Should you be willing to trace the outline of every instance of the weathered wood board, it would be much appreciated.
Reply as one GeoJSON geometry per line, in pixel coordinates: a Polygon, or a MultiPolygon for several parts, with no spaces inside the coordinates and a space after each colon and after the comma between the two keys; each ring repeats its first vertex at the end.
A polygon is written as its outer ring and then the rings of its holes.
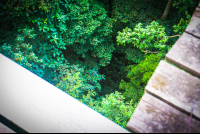
{"type": "Polygon", "coordinates": [[[194,12],[190,21],[190,22],[185,31],[195,36],[200,38],[200,8],[198,7],[197,7],[194,12]]]}
{"type": "Polygon", "coordinates": [[[185,31],[167,54],[165,59],[170,62],[179,67],[178,68],[163,61],[160,62],[154,73],[145,88],[145,93],[139,103],[132,117],[127,124],[127,128],[133,132],[144,133],[190,133],[188,132],[196,133],[200,133],[200,69],[200,3],[194,13],[188,26],[185,31]],[[180,70],[179,68],[186,70],[184,71],[180,70]]]}
{"type": "Polygon", "coordinates": [[[0,112],[3,116],[28,132],[33,133],[46,133],[50,132],[55,133],[67,132],[72,133],[85,132],[90,133],[94,132],[99,133],[128,133],[128,131],[110,120],[87,106],[62,91],[56,87],[17,64],[1,54],[0,55],[0,112]]]}
{"type": "Polygon", "coordinates": [[[197,38],[187,33],[183,33],[179,39],[177,41],[172,48],[166,55],[166,60],[183,69],[186,71],[187,71],[193,75],[194,75],[200,78],[200,39],[197,38]]]}
{"type": "Polygon", "coordinates": [[[162,61],[160,61],[160,62],[154,73],[145,88],[146,91],[149,92],[154,95],[165,100],[166,102],[175,106],[180,110],[186,111],[189,115],[190,112],[193,107],[193,115],[195,115],[200,121],[200,79],[189,74],[190,73],[185,72],[174,66],[169,64],[169,63],[162,61]]]}
{"type": "Polygon", "coordinates": [[[134,113],[129,121],[126,128],[133,132],[140,133],[190,133],[188,132],[196,133],[200,133],[200,122],[183,113],[167,104],[160,100],[147,93],[145,93],[139,103],[134,113]],[[191,124],[191,128],[190,125],[190,118],[192,123],[191,124]]]}
{"type": "Polygon", "coordinates": [[[0,133],[17,133],[15,132],[0,122],[0,133]]]}

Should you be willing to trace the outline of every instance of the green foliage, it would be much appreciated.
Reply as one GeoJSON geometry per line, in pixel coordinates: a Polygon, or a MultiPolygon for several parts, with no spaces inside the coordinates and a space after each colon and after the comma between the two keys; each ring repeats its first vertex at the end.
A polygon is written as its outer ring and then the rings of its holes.
{"type": "MultiPolygon", "coordinates": [[[[133,104],[132,100],[129,102],[125,102],[124,99],[125,99],[121,93],[117,91],[114,93],[107,94],[105,98],[102,98],[102,97],[95,100],[94,97],[98,94],[93,90],[88,90],[88,92],[82,95],[78,93],[78,90],[74,90],[70,89],[67,91],[66,91],[67,93],[77,99],[81,102],[85,104],[108,118],[118,124],[125,128],[127,123],[130,119],[137,105],[137,103],[133,104]]],[[[70,88],[79,88],[80,83],[75,86],[70,88]]],[[[59,86],[58,84],[57,86],[59,86]]]]}
{"type": "MultiPolygon", "coordinates": [[[[86,7],[82,6],[82,10],[77,11],[76,10],[78,3],[69,2],[71,3],[60,4],[61,1],[58,2],[54,1],[50,1],[45,4],[49,4],[52,6],[48,6],[48,10],[41,5],[41,3],[30,3],[28,9],[22,6],[28,6],[22,2],[20,8],[10,7],[7,9],[1,9],[5,12],[1,13],[2,19],[9,12],[12,14],[8,17],[1,21],[1,29],[0,33],[2,38],[1,40],[3,45],[0,45],[0,52],[14,61],[26,68],[32,72],[48,81],[74,97],[89,105],[93,99],[95,93],[98,94],[101,90],[101,86],[98,82],[105,77],[97,72],[98,67],[96,65],[88,64],[88,67],[78,64],[78,62],[75,66],[72,60],[71,65],[67,59],[69,59],[77,60],[81,53],[77,54],[78,53],[77,49],[80,44],[70,42],[75,38],[85,42],[81,45],[87,58],[94,52],[97,59],[100,56],[102,60],[95,59],[90,58],[90,62],[98,65],[98,61],[105,65],[107,65],[102,61],[109,61],[103,56],[109,57],[113,48],[112,44],[110,45],[106,34],[112,31],[106,28],[111,28],[108,18],[105,20],[106,17],[104,12],[99,12],[100,7],[94,3],[86,1],[86,7]],[[93,43],[98,40],[90,41],[96,37],[99,40],[106,41],[105,45],[93,43]],[[81,12],[83,16],[74,16],[74,12],[81,12]],[[23,12],[28,10],[35,13],[27,15],[23,12]],[[99,51],[97,50],[102,49],[99,55],[93,51],[99,51]],[[66,57],[66,53],[62,51],[67,49],[67,58],[66,57]],[[13,27],[12,29],[4,25],[9,25],[13,27]],[[78,23],[81,19],[84,23],[78,23]],[[95,19],[94,13],[98,14],[95,19]],[[71,10],[66,11],[70,6],[71,10]],[[75,27],[80,29],[75,31],[75,27]],[[100,34],[91,34],[97,32],[100,34]],[[90,21],[92,22],[85,22],[85,20],[90,21]],[[91,48],[90,52],[87,48],[91,48]],[[94,25],[99,25],[99,29],[98,27],[94,25]],[[71,31],[77,32],[75,34],[71,31]],[[102,35],[101,37],[96,35],[102,35]],[[91,4],[89,9],[89,4],[91,4]],[[87,47],[84,43],[88,45],[87,47]]],[[[8,5],[7,3],[4,8],[8,5]]]]}
{"type": "Polygon", "coordinates": [[[80,70],[71,70],[70,73],[67,73],[66,77],[61,80],[56,86],[65,92],[70,95],[87,105],[91,107],[92,105],[93,107],[94,99],[94,98],[97,94],[97,92],[101,90],[101,87],[99,83],[96,84],[96,85],[91,85],[86,82],[90,80],[84,79],[82,78],[85,78],[81,75],[83,75],[83,69],[81,68],[78,69],[80,70]],[[94,92],[95,87],[94,89],[95,86],[99,90],[95,91],[94,92]]]}
{"type": "Polygon", "coordinates": [[[173,26],[174,30],[174,32],[180,34],[178,35],[182,35],[185,30],[187,27],[191,19],[191,16],[187,13],[189,12],[185,11],[186,19],[185,21],[184,18],[181,18],[179,23],[178,24],[173,26]]]}
{"type": "Polygon", "coordinates": [[[155,3],[156,6],[159,3],[163,3],[163,1],[157,1],[155,2],[155,0],[151,2],[150,2],[147,0],[113,0],[112,7],[112,12],[111,17],[113,20],[113,32],[112,36],[115,38],[117,36],[117,32],[120,31],[121,31],[125,28],[128,27],[132,29],[139,23],[143,23],[143,25],[147,25],[154,20],[155,20],[159,19],[162,14],[162,10],[154,6],[152,3],[155,3]]]}
{"type": "MultiPolygon", "coordinates": [[[[107,17],[109,8],[106,0],[25,0],[16,1],[8,0],[2,0],[0,3],[0,52],[14,61],[51,83],[55,85],[62,90],[107,117],[121,126],[125,127],[139,101],[143,94],[144,88],[162,57],[171,47],[176,40],[173,38],[168,40],[167,36],[173,34],[173,25],[174,27],[174,32],[182,33],[187,25],[190,17],[188,12],[186,19],[182,13],[178,14],[176,9],[172,8],[169,13],[169,20],[164,22],[158,20],[161,16],[165,8],[162,3],[167,3],[168,0],[161,1],[159,0],[112,0],[112,14],[111,18],[107,17]],[[149,55],[148,53],[155,53],[149,55]],[[178,24],[180,18],[182,18],[178,24]]],[[[187,0],[175,0],[174,6],[186,11],[194,7],[195,3],[187,0]]]]}
{"type": "Polygon", "coordinates": [[[86,62],[84,64],[79,61],[85,69],[84,73],[88,72],[87,77],[85,73],[82,79],[92,86],[100,88],[100,86],[97,81],[101,78],[92,75],[97,73],[88,73],[97,70],[100,65],[104,66],[108,64],[111,58],[111,53],[114,49],[111,38],[109,34],[112,30],[112,25],[109,18],[107,17],[104,9],[99,5],[93,1],[84,1],[80,0],[67,2],[59,0],[60,1],[43,1],[43,3],[37,1],[31,1],[27,4],[25,0],[18,4],[21,6],[9,6],[13,3],[9,0],[4,6],[1,2],[3,12],[0,16],[4,17],[9,13],[8,17],[2,21],[1,34],[6,39],[2,40],[4,44],[0,49],[0,52],[7,56],[18,63],[49,82],[53,84],[58,84],[60,81],[62,76],[66,75],[63,70],[59,70],[60,66],[66,66],[65,69],[69,70],[74,62],[76,62],[81,55],[86,58],[86,62]],[[14,27],[7,32],[8,28],[4,25],[9,25],[14,27]],[[72,63],[69,65],[65,64],[72,63]]]}
{"type": "Polygon", "coordinates": [[[130,80],[130,82],[126,82],[122,79],[120,83],[119,88],[125,90],[124,97],[128,100],[134,99],[133,100],[134,103],[139,101],[141,97],[142,97],[144,93],[144,89],[148,81],[155,70],[161,58],[160,56],[153,54],[149,54],[151,55],[146,55],[144,60],[140,63],[136,65],[131,65],[126,67],[125,70],[128,71],[127,79],[128,77],[130,80]]]}
{"type": "Polygon", "coordinates": [[[123,95],[121,95],[121,93],[117,91],[114,92],[116,93],[110,93],[109,95],[107,94],[105,98],[104,97],[100,103],[99,104],[101,105],[97,105],[94,107],[96,111],[100,112],[102,114],[111,120],[125,128],[133,113],[135,109],[137,104],[134,105],[132,101],[128,102],[124,102],[124,98],[125,99],[123,95]]]}
{"type": "MultiPolygon", "coordinates": [[[[130,23],[128,22],[135,23],[141,22],[144,23],[148,23],[156,19],[157,19],[158,16],[161,15],[162,12],[156,8],[155,8],[146,0],[125,0],[127,1],[121,0],[114,0],[113,3],[113,8],[112,17],[124,23],[130,23]]],[[[158,2],[157,3],[158,5],[158,2]]]]}
{"type": "Polygon", "coordinates": [[[132,61],[134,65],[134,63],[139,63],[143,60],[144,54],[140,49],[132,45],[128,45],[124,46],[120,45],[117,45],[116,48],[116,52],[121,53],[119,54],[123,54],[125,55],[125,59],[126,59],[131,63],[132,61]]]}
{"type": "Polygon", "coordinates": [[[65,32],[63,35],[64,39],[68,46],[67,47],[66,51],[63,51],[67,60],[71,63],[72,63],[76,62],[80,57],[84,58],[84,61],[80,63],[89,68],[97,68],[101,66],[105,66],[108,65],[111,59],[111,53],[114,49],[114,44],[112,44],[112,41],[110,33],[112,33],[112,26],[111,19],[108,18],[106,14],[107,13],[103,7],[99,4],[92,0],[88,1],[85,1],[83,5],[77,1],[77,3],[72,4],[67,7],[72,11],[66,16],[70,19],[67,23],[67,28],[68,32],[65,32]],[[71,53],[74,52],[76,53],[71,53]]]}
{"type": "Polygon", "coordinates": [[[128,65],[134,64],[134,62],[130,60],[125,59],[125,55],[124,54],[114,53],[113,52],[113,57],[109,65],[105,67],[101,67],[99,70],[100,75],[101,74],[105,74],[105,80],[100,81],[102,88],[100,95],[104,95],[109,94],[115,91],[119,91],[119,83],[121,79],[126,79],[127,72],[123,69],[128,65]]]}
{"type": "Polygon", "coordinates": [[[179,9],[179,13],[187,11],[189,11],[193,13],[195,8],[198,6],[199,0],[173,0],[172,6],[175,7],[179,9]]]}
{"type": "MultiPolygon", "coordinates": [[[[101,91],[101,85],[97,82],[100,81],[102,79],[104,79],[103,75],[99,75],[97,71],[93,70],[84,70],[84,68],[78,65],[74,65],[70,67],[72,68],[69,72],[69,69],[67,70],[66,66],[64,66],[60,67],[60,71],[64,70],[65,71],[61,74],[66,74],[65,75],[60,77],[56,77],[55,79],[60,79],[60,81],[56,86],[67,93],[71,95],[75,98],[81,100],[85,93],[86,95],[89,91],[92,92],[93,92],[94,89],[97,93],[101,91]]],[[[62,73],[61,72],[59,73],[60,74],[62,73]]]]}
{"type": "Polygon", "coordinates": [[[168,40],[168,39],[166,36],[165,29],[164,27],[159,25],[157,22],[154,21],[150,23],[152,24],[148,26],[145,27],[147,28],[142,28],[142,23],[137,24],[133,31],[129,28],[127,26],[124,30],[123,28],[123,32],[118,32],[117,40],[118,44],[126,45],[127,44],[131,44],[135,47],[139,49],[143,52],[162,51],[161,55],[166,49],[167,51],[167,46],[165,45],[168,40]]]}

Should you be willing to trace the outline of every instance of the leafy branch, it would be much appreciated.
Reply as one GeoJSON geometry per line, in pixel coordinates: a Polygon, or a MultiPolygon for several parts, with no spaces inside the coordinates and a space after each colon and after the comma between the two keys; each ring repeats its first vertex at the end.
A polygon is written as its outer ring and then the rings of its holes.
{"type": "Polygon", "coordinates": [[[165,45],[168,40],[168,39],[165,32],[165,28],[161,25],[158,24],[158,22],[152,21],[150,25],[145,28],[142,27],[142,23],[138,23],[134,29],[132,31],[131,29],[127,27],[124,30],[123,28],[123,32],[118,32],[117,39],[118,45],[121,44],[125,45],[128,44],[133,44],[133,46],[139,48],[142,52],[153,53],[158,53],[156,52],[150,52],[153,51],[155,49],[157,49],[161,51],[165,50],[167,48],[166,45],[165,45]]]}

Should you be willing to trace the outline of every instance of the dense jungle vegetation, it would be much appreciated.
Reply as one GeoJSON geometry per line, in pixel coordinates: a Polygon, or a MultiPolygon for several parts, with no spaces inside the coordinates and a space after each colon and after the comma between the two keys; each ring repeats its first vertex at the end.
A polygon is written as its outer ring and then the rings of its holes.
{"type": "Polygon", "coordinates": [[[199,5],[198,0],[102,0],[0,0],[0,52],[20,65],[34,73],[85,104],[108,118],[123,127],[127,124],[144,92],[144,88],[157,66],[160,60],[164,59],[165,55],[170,49],[183,32],[187,26],[195,9],[199,5]],[[169,12],[163,16],[165,8],[171,2],[169,12]]]}

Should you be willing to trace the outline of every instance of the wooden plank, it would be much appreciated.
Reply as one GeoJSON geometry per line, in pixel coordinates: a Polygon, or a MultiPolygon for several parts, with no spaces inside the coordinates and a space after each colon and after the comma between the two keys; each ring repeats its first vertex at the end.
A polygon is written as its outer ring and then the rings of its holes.
{"type": "Polygon", "coordinates": [[[185,33],[184,32],[174,45],[171,50],[167,53],[166,58],[166,60],[183,69],[187,71],[195,76],[199,77],[200,79],[200,39],[197,38],[192,36],[192,35],[185,33]]]}
{"type": "Polygon", "coordinates": [[[196,133],[200,133],[200,122],[183,113],[167,104],[160,100],[154,97],[147,93],[145,93],[139,103],[134,113],[129,121],[127,125],[127,129],[134,132],[141,133],[190,133],[188,132],[196,133]],[[190,118],[191,120],[192,124],[190,122],[190,118]],[[191,127],[190,128],[190,123],[191,125],[191,127]]]}
{"type": "Polygon", "coordinates": [[[145,88],[145,90],[154,95],[158,97],[163,99],[167,103],[174,106],[180,110],[184,111],[190,114],[192,107],[193,109],[193,115],[199,119],[200,121],[200,79],[191,75],[190,74],[183,71],[174,66],[173,66],[166,62],[162,61],[160,61],[160,62],[154,73],[145,88]]]}
{"type": "Polygon", "coordinates": [[[0,80],[0,112],[3,116],[12,121],[20,127],[26,131],[32,133],[44,133],[51,132],[55,133],[66,132],[84,132],[91,133],[89,132],[103,133],[107,132],[120,133],[127,133],[130,132],[85,105],[46,81],[27,70],[9,59],[1,54],[0,55],[0,80]]]}
{"type": "Polygon", "coordinates": [[[200,38],[200,8],[197,7],[194,12],[190,21],[190,22],[185,31],[195,36],[200,38]]]}
{"type": "Polygon", "coordinates": [[[17,133],[15,132],[0,122],[0,133],[17,133]]]}

